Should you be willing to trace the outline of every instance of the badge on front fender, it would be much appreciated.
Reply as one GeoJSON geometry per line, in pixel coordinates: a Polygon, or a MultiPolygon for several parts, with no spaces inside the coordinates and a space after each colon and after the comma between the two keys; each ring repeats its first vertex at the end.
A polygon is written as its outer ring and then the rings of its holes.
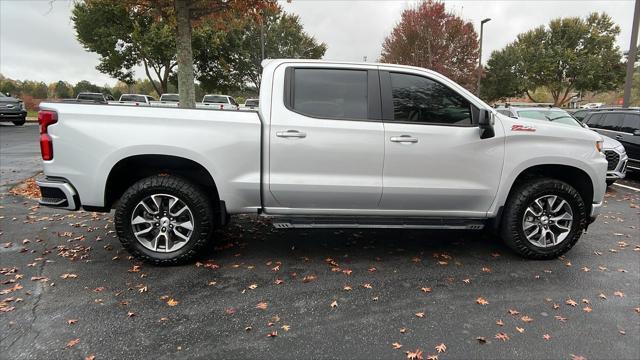
{"type": "Polygon", "coordinates": [[[511,128],[511,131],[518,131],[531,132],[535,132],[536,130],[537,129],[533,126],[529,125],[513,124],[511,128]]]}

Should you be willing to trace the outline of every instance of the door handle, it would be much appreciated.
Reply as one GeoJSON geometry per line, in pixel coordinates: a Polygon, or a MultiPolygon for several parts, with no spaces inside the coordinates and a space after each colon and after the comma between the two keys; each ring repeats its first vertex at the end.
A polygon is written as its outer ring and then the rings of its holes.
{"type": "Polygon", "coordinates": [[[306,137],[306,133],[298,131],[299,130],[288,130],[286,131],[282,131],[276,132],[276,136],[278,137],[287,138],[304,138],[306,137]]]}
{"type": "Polygon", "coordinates": [[[409,135],[400,135],[402,136],[392,137],[390,139],[391,142],[404,143],[417,143],[418,141],[418,139],[409,135]]]}

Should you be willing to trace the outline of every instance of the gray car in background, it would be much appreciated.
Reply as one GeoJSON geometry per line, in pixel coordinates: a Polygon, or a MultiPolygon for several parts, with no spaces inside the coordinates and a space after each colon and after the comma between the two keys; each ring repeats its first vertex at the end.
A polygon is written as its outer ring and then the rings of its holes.
{"type": "Polygon", "coordinates": [[[14,125],[18,126],[22,126],[26,121],[27,112],[24,103],[20,100],[10,96],[9,94],[0,93],[0,122],[11,121],[14,125]]]}
{"type": "MultiPolygon", "coordinates": [[[[514,118],[524,118],[543,121],[549,121],[574,126],[588,127],[576,119],[566,111],[560,108],[535,106],[530,107],[502,106],[495,109],[502,114],[514,118]]],[[[608,162],[606,181],[608,186],[612,185],[616,180],[624,178],[626,175],[628,156],[624,147],[619,141],[605,135],[598,131],[604,139],[603,150],[608,162]]]]}

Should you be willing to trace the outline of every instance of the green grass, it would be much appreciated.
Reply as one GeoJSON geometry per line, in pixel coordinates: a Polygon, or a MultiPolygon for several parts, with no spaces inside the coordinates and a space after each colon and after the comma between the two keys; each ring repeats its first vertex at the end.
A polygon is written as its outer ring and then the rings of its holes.
{"type": "Polygon", "coordinates": [[[32,119],[37,120],[38,112],[37,110],[28,110],[27,113],[27,118],[34,118],[32,119]]]}

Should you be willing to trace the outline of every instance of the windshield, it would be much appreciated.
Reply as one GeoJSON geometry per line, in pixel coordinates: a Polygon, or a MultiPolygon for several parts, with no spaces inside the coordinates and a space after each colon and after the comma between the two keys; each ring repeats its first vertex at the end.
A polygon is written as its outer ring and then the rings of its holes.
{"type": "Polygon", "coordinates": [[[1,92],[0,93],[0,98],[7,98],[7,96],[1,92]]]}
{"type": "Polygon", "coordinates": [[[161,101],[176,102],[180,101],[179,100],[179,95],[177,94],[162,94],[160,98],[161,101]]]}
{"type": "Polygon", "coordinates": [[[123,95],[120,97],[120,101],[140,102],[146,102],[146,100],[144,96],[140,95],[123,95]]]}
{"type": "Polygon", "coordinates": [[[227,97],[226,96],[214,95],[205,95],[202,102],[205,103],[219,103],[228,104],[229,102],[227,97]]]}
{"type": "Polygon", "coordinates": [[[535,120],[546,121],[551,121],[555,123],[559,123],[574,126],[578,126],[582,127],[579,122],[568,113],[563,110],[551,110],[541,108],[543,109],[527,110],[523,110],[517,111],[519,117],[523,117],[535,120]]]}

